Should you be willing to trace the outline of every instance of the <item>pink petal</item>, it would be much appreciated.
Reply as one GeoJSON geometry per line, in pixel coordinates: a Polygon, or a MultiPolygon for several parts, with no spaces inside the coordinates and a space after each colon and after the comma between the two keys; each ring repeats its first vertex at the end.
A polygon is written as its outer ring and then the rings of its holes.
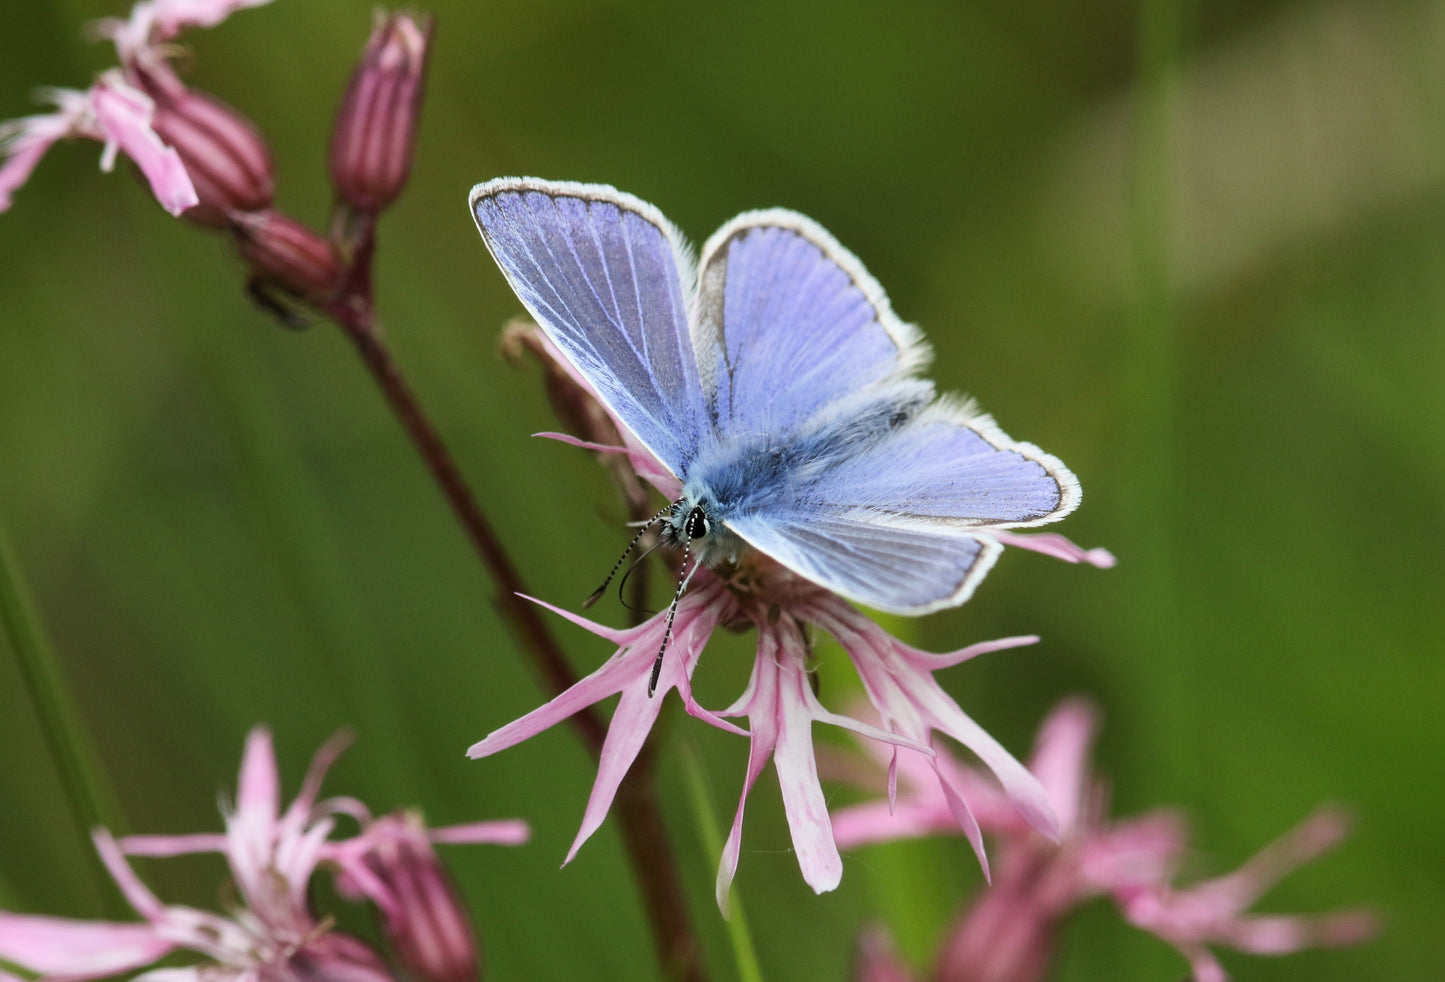
{"type": "MultiPolygon", "coordinates": [[[[276,923],[289,924],[304,916],[307,909],[306,894],[308,884],[334,826],[334,821],[327,819],[315,823],[300,834],[283,836],[276,843],[271,866],[266,870],[265,889],[273,892],[278,885],[277,878],[288,888],[287,898],[290,903],[273,913],[276,923]]],[[[260,907],[264,900],[259,903],[253,902],[252,907],[260,907]]]]}
{"type": "Polygon", "coordinates": [[[0,912],[0,958],[27,970],[47,974],[61,974],[78,979],[101,977],[133,970],[152,963],[172,950],[175,944],[159,936],[151,925],[84,921],[0,912]]]}
{"type": "MultiPolygon", "coordinates": [[[[648,696],[644,685],[634,684],[623,689],[621,699],[610,723],[600,756],[598,770],[579,830],[564,860],[563,866],[572,861],[583,843],[595,832],[607,815],[618,788],[645,741],[660,712],[663,699],[648,696]]],[[[637,682],[645,677],[638,675],[637,682]]]]}
{"type": "Polygon", "coordinates": [[[227,840],[223,834],[202,833],[170,836],[160,835],[146,835],[126,836],[119,840],[119,846],[125,854],[134,856],[171,857],[206,852],[226,852],[227,840]]]}
{"type": "Polygon", "coordinates": [[[565,720],[581,710],[621,691],[628,681],[638,678],[637,670],[629,667],[620,651],[595,671],[536,709],[494,731],[467,750],[467,756],[474,759],[488,756],[515,745],[540,733],[565,720]]]}
{"type": "Polygon", "coordinates": [[[783,803],[799,865],[805,880],[817,894],[835,889],[841,881],[842,863],[833,835],[825,798],[817,773],[810,730],[797,730],[790,723],[780,735],[774,758],[782,793],[783,803]]]}
{"type": "Polygon", "coordinates": [[[895,730],[922,739],[930,728],[947,734],[971,749],[997,777],[1025,821],[1056,842],[1058,838],[1058,820],[1039,781],[967,714],[942,689],[932,674],[937,657],[902,644],[841,601],[833,605],[812,604],[812,619],[833,634],[851,658],[870,700],[895,730]]]}
{"type": "MultiPolygon", "coordinates": [[[[474,758],[484,757],[513,746],[561,722],[582,709],[616,693],[641,687],[645,696],[646,681],[666,630],[666,615],[661,613],[635,628],[624,630],[611,629],[554,605],[528,597],[536,603],[599,636],[619,645],[619,650],[598,669],[540,707],[502,727],[468,749],[467,756],[474,758]]],[[[727,730],[742,732],[699,706],[692,700],[689,678],[705,643],[721,618],[732,609],[728,592],[717,581],[709,578],[682,599],[676,614],[673,637],[659,679],[658,693],[652,698],[659,703],[667,688],[678,687],[689,713],[727,730]]]]}
{"type": "Polygon", "coordinates": [[[13,192],[25,184],[36,166],[56,140],[35,139],[27,141],[22,145],[8,151],[4,164],[0,166],[0,214],[8,210],[12,203],[13,192]]]}
{"type": "Polygon", "coordinates": [[[986,534],[1002,544],[1037,552],[1072,563],[1084,563],[1100,568],[1112,568],[1116,563],[1116,559],[1108,550],[1101,548],[1085,550],[1073,543],[1063,535],[1056,533],[1021,534],[998,529],[980,530],[980,534],[986,534]]]}
{"type": "Polygon", "coordinates": [[[1059,838],[1059,821],[1041,784],[1026,768],[939,689],[933,696],[933,724],[935,728],[951,736],[970,749],[998,778],[1009,798],[1028,824],[1056,843],[1059,838]]]}
{"type": "Polygon", "coordinates": [[[878,925],[872,925],[864,928],[859,940],[858,949],[857,968],[853,976],[856,982],[912,982],[912,976],[907,965],[896,952],[886,929],[878,925]]]}
{"type": "MultiPolygon", "coordinates": [[[[353,734],[343,729],[330,737],[314,755],[299,792],[280,819],[278,832],[283,838],[298,835],[312,817],[325,776],[338,757],[353,742],[353,734]]],[[[364,814],[365,808],[360,806],[364,814]]]]}
{"type": "Polygon", "coordinates": [[[431,842],[438,844],[489,844],[520,845],[530,840],[530,828],[527,822],[519,819],[484,821],[443,827],[429,830],[428,837],[431,842]]]}
{"type": "MultiPolygon", "coordinates": [[[[812,720],[837,726],[869,739],[900,748],[904,748],[931,759],[935,754],[933,748],[927,744],[903,735],[862,722],[856,719],[829,711],[818,701],[810,686],[806,686],[803,698],[812,720]]],[[[896,771],[894,767],[890,766],[890,772],[896,771]]]]}
{"type": "Polygon", "coordinates": [[[270,731],[263,727],[254,727],[248,735],[239,774],[235,816],[237,825],[250,832],[257,842],[264,842],[268,847],[273,836],[273,828],[280,812],[280,796],[279,775],[270,731]]]}
{"type": "Polygon", "coordinates": [[[155,27],[155,40],[167,40],[176,36],[186,29],[194,27],[209,28],[217,26],[236,11],[266,4],[271,0],[149,0],[148,4],[142,4],[137,6],[149,6],[155,27]]]}
{"type": "Polygon", "coordinates": [[[1187,893],[1222,910],[1241,910],[1249,906],[1288,873],[1337,846],[1348,833],[1351,818],[1340,807],[1327,805],[1321,807],[1299,824],[1263,849],[1234,872],[1193,886],[1187,893]]]}
{"type": "Polygon", "coordinates": [[[835,842],[840,849],[847,850],[863,845],[927,836],[957,829],[957,824],[952,814],[944,810],[919,806],[906,799],[890,809],[886,800],[876,800],[839,809],[833,812],[831,820],[835,842]]]}
{"type": "Polygon", "coordinates": [[[1373,915],[1362,911],[1351,911],[1330,915],[1259,915],[1241,918],[1233,923],[1227,933],[1220,941],[1237,950],[1259,955],[1284,955],[1315,946],[1347,946],[1366,940],[1375,934],[1378,928],[1378,921],[1373,915]]]}
{"type": "Polygon", "coordinates": [[[134,909],[149,921],[156,922],[165,918],[165,907],[139,879],[126,861],[119,846],[106,830],[98,828],[92,831],[92,838],[102,861],[126,899],[134,909]]]}
{"type": "Polygon", "coordinates": [[[1107,827],[1090,829],[1082,833],[1076,830],[1074,846],[1081,889],[1087,893],[1110,893],[1118,897],[1125,897],[1168,881],[1187,845],[1187,831],[1183,817],[1174,811],[1158,809],[1134,819],[1119,821],[1107,827]]]}
{"type": "Polygon", "coordinates": [[[1085,799],[1090,785],[1090,766],[1092,745],[1099,723],[1097,711],[1089,700],[1074,697],[1057,705],[1041,725],[1030,761],[1030,769],[1043,785],[1058,816],[1064,835],[1072,833],[1084,818],[1085,799]]]}
{"type": "Polygon", "coordinates": [[[107,153],[102,159],[102,169],[108,169],[116,146],[136,163],[149,182],[153,193],[164,208],[173,215],[178,215],[198,203],[199,199],[178,153],[164,143],[151,127],[153,107],[150,99],[124,82],[117,73],[106,73],[91,90],[92,103],[97,124],[107,144],[107,153]]]}
{"type": "MultiPolygon", "coordinates": [[[[776,719],[765,710],[753,717],[747,770],[735,817],[721,856],[715,888],[715,898],[724,917],[728,916],[728,898],[739,860],[743,822],[747,798],[757,779],[773,753],[777,737],[776,719]]],[[[729,711],[749,712],[752,706],[766,707],[776,702],[776,673],[772,661],[777,651],[776,642],[760,631],[758,655],[744,697],[748,703],[731,707],[729,711]]]]}
{"type": "Polygon", "coordinates": [[[0,214],[11,206],[13,192],[24,185],[41,159],[55,143],[64,138],[83,135],[92,137],[91,126],[90,93],[66,89],[44,90],[43,97],[59,106],[55,113],[31,116],[0,123],[0,156],[6,159],[0,167],[0,214]]]}
{"type": "MultiPolygon", "coordinates": [[[[208,972],[208,966],[193,966],[189,967],[156,969],[135,977],[129,982],[214,982],[215,974],[208,972]]],[[[258,974],[249,970],[234,975],[225,982],[260,982],[258,974]]]]}
{"type": "Polygon", "coordinates": [[[565,433],[549,431],[544,431],[531,434],[535,438],[542,438],[554,440],[575,447],[601,453],[614,453],[625,454],[629,452],[626,447],[620,446],[607,445],[584,440],[565,433]]]}
{"type": "Polygon", "coordinates": [[[803,660],[799,652],[781,649],[775,658],[769,658],[760,644],[758,662],[776,674],[776,700],[773,706],[778,736],[773,758],[781,788],[784,807],[798,861],[806,882],[818,893],[834,890],[841,880],[842,867],[817,770],[811,731],[813,717],[808,705],[811,689],[803,660]]]}
{"type": "Polygon", "coordinates": [[[1213,954],[1203,947],[1187,949],[1183,951],[1190,963],[1191,969],[1191,982],[1229,982],[1229,977],[1213,954]]]}
{"type": "MultiPolygon", "coordinates": [[[[600,826],[623,779],[657,720],[666,691],[673,688],[687,690],[686,701],[699,710],[690,694],[690,677],[697,664],[697,660],[716,625],[721,609],[715,601],[719,595],[710,583],[680,603],[673,627],[672,643],[666,653],[655,694],[648,695],[645,682],[650,675],[661,636],[651,631],[616,661],[627,666],[631,679],[621,687],[621,698],[611,720],[599,763],[599,768],[580,829],[563,864],[571,861],[584,841],[600,826]]],[[[653,618],[665,632],[665,614],[653,618]]],[[[721,720],[716,721],[725,728],[737,729],[721,720]]]]}
{"type": "Polygon", "coordinates": [[[660,626],[657,615],[638,627],[622,630],[610,628],[560,607],[525,594],[517,594],[522,598],[533,602],[596,635],[619,645],[628,645],[640,640],[642,635],[658,630],[660,626]]]}
{"type": "Polygon", "coordinates": [[[896,807],[898,788],[899,757],[898,748],[894,746],[887,770],[887,798],[888,809],[891,814],[896,807]]]}
{"type": "Polygon", "coordinates": [[[979,862],[985,881],[991,883],[991,873],[985,850],[980,827],[968,804],[952,783],[945,778],[944,774],[940,771],[938,776],[939,786],[942,791],[952,816],[970,844],[979,862]]]}
{"type": "Polygon", "coordinates": [[[955,666],[985,654],[1039,643],[1040,638],[1036,635],[1007,637],[973,644],[949,653],[936,654],[923,651],[899,644],[897,646],[908,651],[911,656],[921,662],[925,662],[931,672],[955,666]]]}

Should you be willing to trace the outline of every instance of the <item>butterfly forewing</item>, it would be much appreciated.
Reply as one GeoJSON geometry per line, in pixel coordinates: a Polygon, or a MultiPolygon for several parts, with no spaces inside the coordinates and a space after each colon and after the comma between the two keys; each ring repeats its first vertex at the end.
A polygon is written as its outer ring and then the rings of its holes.
{"type": "Polygon", "coordinates": [[[705,246],[700,268],[695,341],[717,428],[721,438],[787,437],[835,402],[888,378],[920,367],[928,353],[916,331],[894,316],[882,291],[857,260],[815,223],[791,211],[774,210],[742,214],[726,224],[705,246]]]}
{"type": "Polygon", "coordinates": [[[520,299],[553,342],[593,386],[602,400],[649,450],[676,475],[681,475],[705,434],[711,435],[686,313],[692,266],[680,236],[652,206],[606,186],[505,178],[476,186],[470,196],[471,210],[485,242],[520,299]]]}

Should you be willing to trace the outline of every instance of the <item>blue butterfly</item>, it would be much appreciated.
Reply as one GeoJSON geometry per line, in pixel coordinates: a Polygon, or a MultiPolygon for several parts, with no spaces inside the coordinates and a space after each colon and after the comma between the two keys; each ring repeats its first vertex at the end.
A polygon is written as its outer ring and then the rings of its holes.
{"type": "Polygon", "coordinates": [[[482,237],[508,281],[537,323],[620,421],[681,482],[682,495],[658,515],[662,539],[696,554],[694,566],[723,564],[754,548],[806,579],[866,606],[913,616],[964,603],[1003,548],[986,530],[1036,526],[1063,518],[1080,502],[1079,482],[1060,461],[1031,444],[1014,441],[968,403],[936,396],[931,382],[918,376],[931,354],[917,329],[895,316],[883,291],[859,261],[818,224],[793,211],[774,209],[739,214],[708,239],[697,261],[680,233],[651,205],[609,186],[502,177],[473,187],[468,202],[482,237]]]}

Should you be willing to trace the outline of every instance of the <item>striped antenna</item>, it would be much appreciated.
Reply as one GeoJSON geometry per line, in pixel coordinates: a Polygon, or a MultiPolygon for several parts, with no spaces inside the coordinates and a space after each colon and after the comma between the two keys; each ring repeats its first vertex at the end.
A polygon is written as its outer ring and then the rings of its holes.
{"type": "Polygon", "coordinates": [[[613,578],[626,559],[646,532],[673,509],[677,503],[672,503],[663,508],[644,523],[609,572],[601,585],[583,602],[584,609],[592,606],[602,597],[613,578]]]}
{"type": "Polygon", "coordinates": [[[658,681],[663,661],[671,636],[673,624],[678,605],[692,577],[700,566],[700,562],[695,561],[690,571],[686,566],[690,553],[691,537],[685,545],[682,565],[685,575],[680,574],[678,587],[670,604],[664,637],[653,665],[648,686],[648,697],[653,697],[658,681]]]}

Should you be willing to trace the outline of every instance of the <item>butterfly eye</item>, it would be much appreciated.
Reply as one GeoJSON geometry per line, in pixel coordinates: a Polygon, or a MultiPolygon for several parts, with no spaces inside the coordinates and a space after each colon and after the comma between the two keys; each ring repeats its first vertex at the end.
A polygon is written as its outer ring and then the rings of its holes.
{"type": "Polygon", "coordinates": [[[705,537],[709,530],[709,524],[706,515],[701,506],[694,506],[689,512],[684,523],[684,531],[689,539],[700,539],[705,537]]]}

